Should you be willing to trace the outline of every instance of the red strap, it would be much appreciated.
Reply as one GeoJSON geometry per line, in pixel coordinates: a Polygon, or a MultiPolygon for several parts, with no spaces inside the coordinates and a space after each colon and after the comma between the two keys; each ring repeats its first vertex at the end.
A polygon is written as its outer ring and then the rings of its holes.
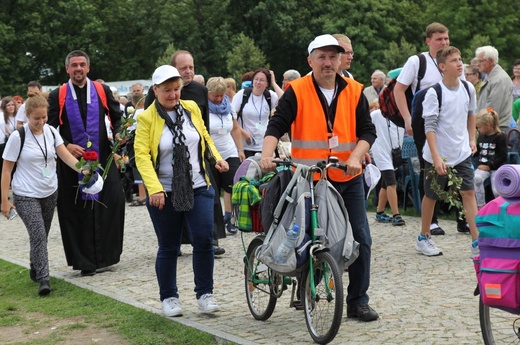
{"type": "Polygon", "coordinates": [[[59,91],[58,100],[59,98],[59,122],[61,126],[63,124],[62,117],[62,113],[65,102],[67,90],[67,83],[64,83],[64,84],[60,86],[59,91]]]}
{"type": "MultiPolygon", "coordinates": [[[[110,124],[110,128],[114,129],[113,128],[111,121],[107,100],[106,94],[104,89],[101,83],[93,81],[95,88],[103,106],[107,111],[108,116],[110,124]]],[[[59,122],[61,126],[63,124],[62,117],[62,113],[65,102],[67,90],[67,82],[60,86],[58,98],[59,100],[59,122]]]]}
{"type": "Polygon", "coordinates": [[[107,101],[107,99],[105,91],[101,83],[97,82],[98,81],[93,81],[95,87],[98,95],[100,98],[103,106],[107,111],[107,113],[110,125],[110,128],[113,129],[112,123],[108,106],[107,101]]]}

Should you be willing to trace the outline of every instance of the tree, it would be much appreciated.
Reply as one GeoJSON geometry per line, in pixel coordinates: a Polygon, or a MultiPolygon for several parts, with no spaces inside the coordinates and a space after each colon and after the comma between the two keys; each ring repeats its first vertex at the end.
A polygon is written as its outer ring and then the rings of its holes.
{"type": "Polygon", "coordinates": [[[237,81],[241,80],[241,75],[246,72],[251,70],[255,70],[260,67],[264,67],[269,69],[269,66],[266,62],[266,57],[255,44],[253,40],[242,33],[235,38],[233,44],[234,48],[227,53],[227,70],[232,76],[237,81]]]}

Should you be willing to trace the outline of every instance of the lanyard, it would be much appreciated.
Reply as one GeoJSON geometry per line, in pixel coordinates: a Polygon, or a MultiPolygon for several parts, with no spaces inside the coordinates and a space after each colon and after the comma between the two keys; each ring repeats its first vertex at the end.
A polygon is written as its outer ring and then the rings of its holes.
{"type": "MultiPolygon", "coordinates": [[[[264,97],[263,93],[262,93],[260,105],[259,109],[256,107],[255,102],[253,97],[251,98],[252,100],[253,105],[256,111],[258,112],[259,116],[258,123],[261,124],[262,107],[263,103],[264,97]]],[[[253,93],[252,95],[254,96],[253,93]]]]}
{"type": "Polygon", "coordinates": [[[45,152],[39,142],[33,133],[31,129],[30,131],[33,137],[37,143],[43,155],[45,162],[45,167],[47,167],[47,160],[48,154],[46,140],[45,134],[43,129],[43,138],[44,140],[45,152]]]}
{"type": "Polygon", "coordinates": [[[337,90],[337,85],[335,85],[335,86],[330,105],[329,104],[327,99],[325,95],[319,89],[318,95],[321,100],[324,107],[327,124],[329,133],[333,134],[333,125],[331,120],[331,116],[333,112],[334,109],[333,104],[336,98],[337,90]]]}
{"type": "Polygon", "coordinates": [[[441,77],[443,77],[443,73],[440,69],[436,61],[431,55],[432,54],[428,53],[431,59],[437,68],[437,69],[441,75],[441,77]]]}

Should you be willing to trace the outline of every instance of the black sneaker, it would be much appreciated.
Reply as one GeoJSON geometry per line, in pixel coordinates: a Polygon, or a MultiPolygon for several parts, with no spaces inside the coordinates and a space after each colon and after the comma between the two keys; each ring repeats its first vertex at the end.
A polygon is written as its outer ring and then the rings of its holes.
{"type": "Polygon", "coordinates": [[[225,249],[221,247],[217,246],[214,246],[214,255],[216,256],[221,255],[225,253],[225,249]]]}
{"type": "Polygon", "coordinates": [[[465,222],[457,222],[457,231],[461,233],[468,233],[470,232],[469,225],[465,222]]]}
{"type": "Polygon", "coordinates": [[[430,230],[431,235],[445,235],[445,231],[436,223],[432,223],[432,227],[431,225],[430,230]]]}
{"type": "Polygon", "coordinates": [[[379,317],[378,313],[367,304],[367,305],[352,306],[348,305],[347,306],[347,318],[357,318],[361,321],[363,321],[367,322],[377,320],[379,317]]]}
{"type": "Polygon", "coordinates": [[[48,295],[51,291],[50,286],[50,284],[48,280],[44,280],[40,282],[39,292],[38,290],[38,292],[40,296],[44,296],[48,295]]]}

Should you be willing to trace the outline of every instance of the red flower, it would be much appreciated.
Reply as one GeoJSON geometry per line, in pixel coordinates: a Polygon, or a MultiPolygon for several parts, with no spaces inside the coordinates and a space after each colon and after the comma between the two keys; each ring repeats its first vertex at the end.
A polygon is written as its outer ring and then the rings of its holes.
{"type": "Polygon", "coordinates": [[[98,159],[98,157],[97,152],[93,151],[86,151],[85,153],[84,151],[83,157],[85,160],[86,161],[97,161],[98,159]]]}

